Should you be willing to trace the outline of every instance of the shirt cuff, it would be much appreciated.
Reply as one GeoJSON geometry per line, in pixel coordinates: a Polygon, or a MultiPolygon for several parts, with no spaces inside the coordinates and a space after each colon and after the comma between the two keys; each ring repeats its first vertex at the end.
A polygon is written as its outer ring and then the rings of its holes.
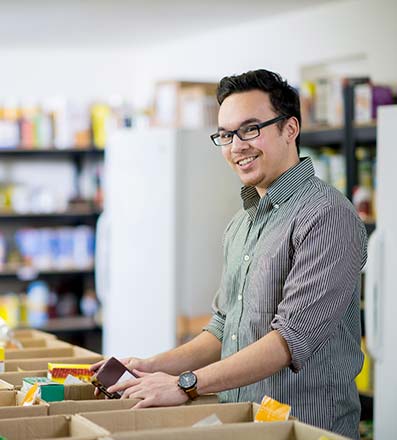
{"type": "Polygon", "coordinates": [[[214,335],[221,343],[223,339],[223,333],[224,329],[225,319],[221,316],[217,314],[214,314],[211,319],[208,325],[202,329],[205,331],[207,331],[214,335]]]}
{"type": "Polygon", "coordinates": [[[288,320],[279,315],[276,315],[271,324],[272,329],[278,331],[279,333],[284,339],[288,345],[291,357],[291,361],[290,368],[294,373],[298,373],[302,368],[312,353],[308,340],[305,336],[291,326],[288,320]]]}

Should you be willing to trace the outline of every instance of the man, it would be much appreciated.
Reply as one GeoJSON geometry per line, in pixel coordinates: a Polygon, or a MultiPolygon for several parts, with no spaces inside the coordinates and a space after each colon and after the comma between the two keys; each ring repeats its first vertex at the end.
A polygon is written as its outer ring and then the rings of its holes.
{"type": "Polygon", "coordinates": [[[300,108],[297,92],[273,72],[258,70],[235,76],[223,78],[219,84],[217,96],[220,105],[218,130],[211,138],[244,185],[241,192],[243,207],[226,228],[224,240],[224,267],[221,284],[213,304],[213,316],[204,332],[186,344],[148,359],[133,358],[123,361],[136,372],[138,379],[109,387],[111,392],[124,390],[123,397],[142,398],[136,407],[179,405],[198,394],[217,392],[221,401],[260,401],[265,394],[292,406],[292,414],[302,421],[352,437],[358,437],[360,406],[354,379],[361,369],[363,358],[360,349],[360,317],[358,279],[366,258],[366,233],[362,223],[348,200],[332,187],[315,177],[311,159],[299,159],[300,108]]]}

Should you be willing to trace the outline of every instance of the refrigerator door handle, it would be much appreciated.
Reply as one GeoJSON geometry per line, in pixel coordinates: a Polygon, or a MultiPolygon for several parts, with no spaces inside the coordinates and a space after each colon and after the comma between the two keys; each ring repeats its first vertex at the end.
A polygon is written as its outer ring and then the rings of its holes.
{"type": "Polygon", "coordinates": [[[383,238],[380,231],[376,230],[371,234],[368,245],[368,259],[365,274],[365,331],[366,343],[368,350],[374,359],[380,360],[382,356],[382,336],[381,331],[382,327],[381,318],[381,305],[384,275],[383,273],[384,263],[383,265],[384,247],[383,238]]]}
{"type": "Polygon", "coordinates": [[[109,264],[108,266],[109,251],[108,226],[106,214],[103,212],[99,217],[97,221],[96,234],[95,261],[95,283],[97,296],[103,305],[106,300],[106,293],[109,287],[109,276],[108,272],[109,264]]]}

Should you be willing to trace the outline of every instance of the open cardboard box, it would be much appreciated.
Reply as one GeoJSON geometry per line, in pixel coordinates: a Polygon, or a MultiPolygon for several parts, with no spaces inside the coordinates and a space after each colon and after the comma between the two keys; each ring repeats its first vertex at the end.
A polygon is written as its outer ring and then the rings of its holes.
{"type": "Polygon", "coordinates": [[[140,399],[100,399],[98,400],[73,400],[58,402],[50,402],[48,413],[50,415],[57,415],[62,414],[62,415],[83,413],[92,412],[96,412],[128,410],[132,408],[140,399]]]}
{"type": "MultiPolygon", "coordinates": [[[[111,411],[127,410],[133,408],[140,399],[95,399],[91,389],[91,396],[89,400],[75,399],[71,400],[67,400],[60,402],[49,402],[49,415],[66,414],[75,414],[88,412],[111,411]]],[[[218,399],[216,395],[206,395],[200,397],[194,401],[187,404],[188,405],[196,405],[213,403],[217,403],[218,399]]],[[[76,396],[78,390],[74,390],[68,393],[65,386],[65,393],[69,396],[73,394],[76,396]]]]}
{"type": "Polygon", "coordinates": [[[9,387],[6,389],[20,389],[22,386],[22,382],[24,377],[47,377],[47,370],[32,370],[34,371],[28,370],[30,371],[26,371],[10,372],[0,373],[0,387],[2,383],[5,388],[6,384],[9,387]]]}
{"type": "Polygon", "coordinates": [[[15,329],[14,328],[13,333],[16,339],[23,339],[32,338],[30,339],[36,338],[57,339],[55,335],[40,330],[32,329],[15,329]]]}
{"type": "Polygon", "coordinates": [[[24,348],[32,348],[47,347],[49,343],[53,342],[58,341],[58,339],[52,338],[18,338],[18,340],[21,344],[23,349],[24,348]]]}
{"type": "Polygon", "coordinates": [[[47,356],[45,355],[41,358],[19,359],[4,360],[5,372],[22,370],[26,371],[33,370],[46,370],[48,367],[48,362],[65,363],[94,363],[103,359],[102,355],[80,347],[72,345],[67,346],[69,347],[63,347],[59,349],[49,349],[47,356]],[[67,354],[65,354],[65,349],[67,350],[67,354]],[[60,350],[57,353],[56,350],[60,350]]]}
{"type": "Polygon", "coordinates": [[[222,423],[243,423],[252,422],[259,407],[257,403],[233,403],[170,407],[115,411],[110,413],[102,412],[81,413],[82,416],[104,428],[112,433],[127,431],[151,430],[155,429],[189,427],[206,417],[216,414],[222,423]]]}
{"type": "Polygon", "coordinates": [[[23,397],[21,393],[15,390],[11,391],[2,391],[0,394],[0,419],[22,417],[45,416],[48,414],[48,405],[44,402],[40,402],[39,404],[31,406],[17,406],[21,401],[23,397]]]}
{"type": "Polygon", "coordinates": [[[73,356],[74,350],[74,346],[68,343],[57,340],[48,339],[46,340],[46,345],[42,347],[34,347],[18,349],[19,348],[7,348],[5,351],[5,360],[24,359],[46,358],[50,357],[54,357],[73,356]]]}
{"type": "MultiPolygon", "coordinates": [[[[19,390],[22,386],[23,378],[28,377],[47,377],[47,370],[37,370],[33,371],[13,372],[8,372],[0,374],[0,389],[2,385],[4,389],[14,389],[19,390]]],[[[64,385],[64,392],[65,400],[74,400],[78,401],[83,400],[93,400],[104,399],[104,396],[95,397],[94,393],[95,389],[93,385],[89,383],[83,384],[74,384],[64,385]]]]}
{"type": "Polygon", "coordinates": [[[95,440],[99,438],[108,436],[108,432],[100,427],[79,416],[59,416],[32,417],[26,418],[0,420],[0,433],[8,440],[48,439],[55,439],[84,440],[95,440]]]}
{"type": "Polygon", "coordinates": [[[0,391],[7,390],[14,390],[14,386],[6,381],[2,379],[0,379],[0,391]]]}
{"type": "Polygon", "coordinates": [[[246,423],[221,425],[205,427],[177,428],[171,428],[159,430],[150,430],[126,433],[121,433],[112,435],[112,440],[187,440],[218,440],[221,438],[232,440],[318,440],[323,436],[328,440],[348,440],[347,438],[294,420],[295,421],[258,423],[246,423]]]}

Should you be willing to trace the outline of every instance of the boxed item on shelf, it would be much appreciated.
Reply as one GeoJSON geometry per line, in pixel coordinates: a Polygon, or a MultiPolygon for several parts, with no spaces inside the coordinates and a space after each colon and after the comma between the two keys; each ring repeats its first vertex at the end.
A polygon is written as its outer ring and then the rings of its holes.
{"type": "Polygon", "coordinates": [[[43,402],[34,405],[28,406],[19,406],[24,394],[18,391],[14,390],[12,391],[4,391],[0,392],[0,419],[22,417],[44,416],[48,414],[48,405],[43,402]]]}
{"type": "Polygon", "coordinates": [[[216,83],[195,82],[183,81],[159,81],[156,86],[154,112],[153,122],[154,126],[171,127],[196,128],[217,125],[217,120],[218,104],[215,97],[217,85],[216,83]]]}
{"type": "Polygon", "coordinates": [[[102,428],[77,415],[75,416],[65,416],[60,415],[56,416],[34,417],[27,417],[16,419],[10,419],[0,420],[0,434],[9,440],[19,440],[47,438],[67,438],[71,440],[75,439],[84,440],[95,440],[101,437],[106,437],[109,433],[102,428]]]}

